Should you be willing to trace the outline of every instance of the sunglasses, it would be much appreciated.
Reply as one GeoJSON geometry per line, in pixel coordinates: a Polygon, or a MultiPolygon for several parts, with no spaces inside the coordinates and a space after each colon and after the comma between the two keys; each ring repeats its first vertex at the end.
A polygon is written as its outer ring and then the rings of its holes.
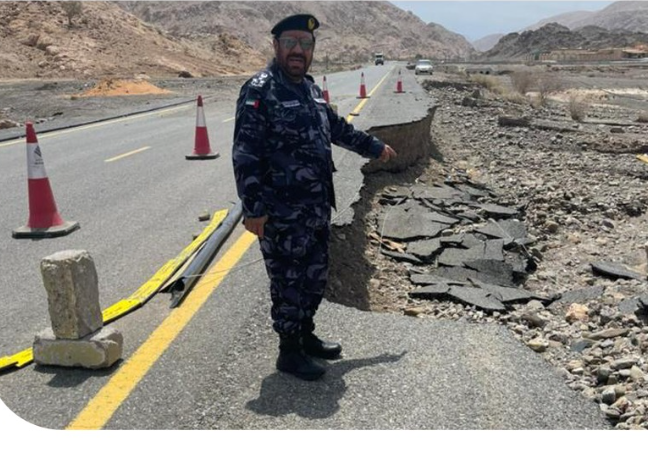
{"type": "Polygon", "coordinates": [[[312,49],[314,45],[315,41],[311,38],[305,38],[299,39],[291,37],[282,37],[278,39],[282,46],[286,49],[290,50],[296,47],[298,42],[302,49],[306,51],[312,49]]]}

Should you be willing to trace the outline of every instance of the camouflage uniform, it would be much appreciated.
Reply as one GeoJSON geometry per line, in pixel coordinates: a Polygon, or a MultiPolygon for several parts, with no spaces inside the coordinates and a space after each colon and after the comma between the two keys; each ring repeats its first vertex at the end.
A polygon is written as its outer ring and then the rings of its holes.
{"type": "Polygon", "coordinates": [[[241,90],[237,105],[233,152],[233,163],[238,193],[242,201],[245,218],[269,217],[260,243],[271,285],[273,328],[282,336],[290,336],[312,326],[312,319],[322,299],[328,274],[328,247],[331,207],[335,205],[332,174],[334,170],[331,148],[332,143],[354,151],[365,157],[379,157],[385,145],[381,141],[353,127],[337,115],[325,101],[321,90],[309,75],[299,85],[290,81],[274,60],[269,66],[246,82],[241,90]]]}

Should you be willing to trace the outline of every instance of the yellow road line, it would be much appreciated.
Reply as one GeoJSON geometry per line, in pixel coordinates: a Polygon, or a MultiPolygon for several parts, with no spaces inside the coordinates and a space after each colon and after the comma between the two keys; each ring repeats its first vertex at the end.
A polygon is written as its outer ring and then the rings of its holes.
{"type": "Polygon", "coordinates": [[[211,294],[243,256],[248,249],[258,238],[246,231],[233,245],[228,251],[201,279],[183,303],[182,308],[175,309],[150,336],[147,340],[117,372],[69,425],[67,429],[102,429],[141,380],[203,305],[211,294]]]}
{"type": "MultiPolygon", "coordinates": [[[[369,98],[364,98],[357,106],[347,117],[347,122],[352,122],[354,117],[359,113],[369,99],[369,98]]],[[[374,93],[391,73],[393,69],[393,67],[377,84],[371,91],[368,95],[368,97],[371,97],[374,93]]]]}
{"type": "Polygon", "coordinates": [[[236,118],[234,117],[227,119],[222,122],[225,123],[235,120],[234,119],[236,118]]]}
{"type": "MultiPolygon", "coordinates": [[[[79,131],[90,129],[112,124],[146,117],[157,114],[161,114],[160,110],[156,111],[110,120],[64,130],[43,133],[38,135],[39,140],[79,131]]],[[[24,138],[20,138],[15,140],[0,144],[0,148],[18,144],[24,144],[24,138]]],[[[164,112],[168,112],[188,108],[189,106],[184,105],[164,110],[164,112]]]]}
{"type": "Polygon", "coordinates": [[[130,152],[122,154],[118,156],[105,160],[105,162],[113,162],[132,155],[142,152],[151,148],[150,146],[146,146],[139,149],[134,150],[130,152]]]}

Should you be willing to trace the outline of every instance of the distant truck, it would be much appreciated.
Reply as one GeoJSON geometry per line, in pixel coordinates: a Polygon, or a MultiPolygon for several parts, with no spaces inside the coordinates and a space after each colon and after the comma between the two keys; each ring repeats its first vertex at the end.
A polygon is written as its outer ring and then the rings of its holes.
{"type": "Polygon", "coordinates": [[[382,52],[376,52],[374,55],[375,61],[375,65],[384,65],[384,56],[382,52]]]}

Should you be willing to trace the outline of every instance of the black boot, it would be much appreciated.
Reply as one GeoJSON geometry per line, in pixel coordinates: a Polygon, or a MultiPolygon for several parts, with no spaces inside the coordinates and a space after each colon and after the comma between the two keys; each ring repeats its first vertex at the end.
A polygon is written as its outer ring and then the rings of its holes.
{"type": "Polygon", "coordinates": [[[325,369],[307,355],[303,351],[299,336],[294,336],[281,338],[279,347],[280,351],[276,364],[276,368],[280,371],[289,373],[303,380],[312,381],[317,379],[324,375],[325,369]]]}
{"type": "Polygon", "coordinates": [[[308,355],[319,358],[332,360],[339,358],[342,349],[340,344],[331,342],[323,341],[320,339],[313,333],[314,325],[312,321],[307,321],[302,324],[302,340],[304,352],[308,355]]]}

